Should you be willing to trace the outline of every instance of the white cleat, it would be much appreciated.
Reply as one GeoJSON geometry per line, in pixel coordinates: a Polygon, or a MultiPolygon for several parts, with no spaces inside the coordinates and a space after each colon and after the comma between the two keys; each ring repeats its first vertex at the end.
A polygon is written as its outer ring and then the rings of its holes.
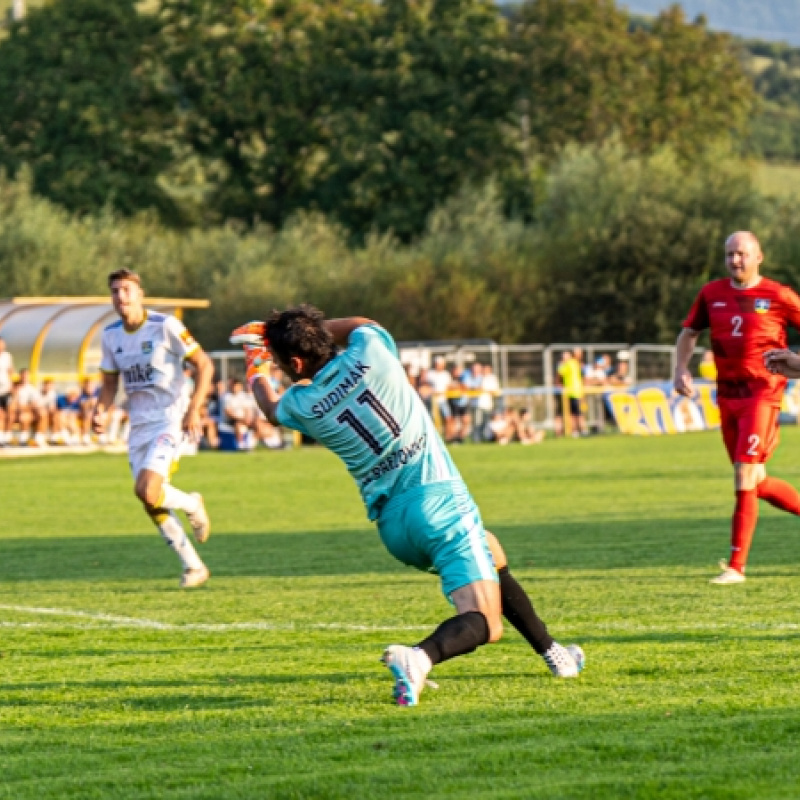
{"type": "Polygon", "coordinates": [[[198,507],[196,511],[191,513],[186,513],[192,529],[194,538],[198,543],[202,544],[206,542],[210,535],[210,519],[205,507],[203,498],[200,494],[195,492],[190,495],[198,500],[198,507]]]}
{"type": "Polygon", "coordinates": [[[415,649],[411,647],[400,645],[392,645],[385,650],[381,660],[391,672],[395,679],[393,694],[396,704],[402,706],[416,706],[419,701],[419,697],[427,681],[434,688],[438,688],[434,683],[426,680],[427,673],[415,649]]]}
{"type": "Polygon", "coordinates": [[[746,578],[744,574],[733,568],[727,566],[725,561],[721,561],[720,566],[723,570],[720,575],[710,580],[710,584],[725,585],[737,584],[745,582],[746,578]]]}
{"type": "Polygon", "coordinates": [[[559,678],[576,678],[585,666],[585,656],[582,649],[577,645],[571,645],[564,647],[555,641],[551,646],[542,656],[552,675],[559,678]]]}
{"type": "Polygon", "coordinates": [[[207,567],[203,567],[194,569],[188,569],[183,572],[179,585],[181,589],[199,587],[205,583],[210,578],[210,572],[207,567]]]}

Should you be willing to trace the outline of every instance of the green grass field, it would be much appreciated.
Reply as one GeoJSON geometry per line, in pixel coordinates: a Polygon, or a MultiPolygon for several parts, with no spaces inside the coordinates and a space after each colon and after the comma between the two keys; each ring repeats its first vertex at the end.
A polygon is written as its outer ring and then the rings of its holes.
{"type": "MultiPolygon", "coordinates": [[[[440,691],[428,691],[414,710],[391,705],[389,676],[377,659],[389,642],[414,643],[450,612],[433,578],[404,568],[387,556],[362,511],[353,486],[335,458],[319,449],[246,455],[208,454],[184,461],[176,484],[204,491],[216,528],[204,551],[214,576],[209,586],[191,593],[177,590],[177,563],[136,506],[124,457],[100,456],[0,461],[0,798],[486,798],[797,798],[800,791],[800,664],[797,660],[800,630],[800,520],[765,509],[756,536],[747,585],[710,587],[718,556],[726,556],[732,493],[728,467],[717,433],[681,437],[547,442],[538,448],[465,447],[454,452],[489,524],[505,544],[512,566],[559,640],[583,644],[589,665],[578,681],[556,681],[513,629],[501,643],[436,668],[440,691]]],[[[786,430],[771,472],[800,484],[800,430],[786,430]]]]}

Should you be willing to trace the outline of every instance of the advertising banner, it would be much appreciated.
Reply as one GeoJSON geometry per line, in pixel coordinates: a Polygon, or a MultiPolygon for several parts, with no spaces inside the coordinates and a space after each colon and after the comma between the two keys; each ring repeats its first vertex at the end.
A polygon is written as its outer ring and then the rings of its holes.
{"type": "MultiPolygon", "coordinates": [[[[609,412],[622,433],[638,435],[661,435],[714,429],[720,426],[720,417],[716,399],[716,384],[709,382],[695,381],[696,395],[692,398],[686,398],[676,394],[669,382],[650,383],[610,390],[603,395],[609,412]]],[[[781,422],[797,423],[800,406],[798,395],[800,383],[792,380],[787,386],[782,408],[781,422]]]]}

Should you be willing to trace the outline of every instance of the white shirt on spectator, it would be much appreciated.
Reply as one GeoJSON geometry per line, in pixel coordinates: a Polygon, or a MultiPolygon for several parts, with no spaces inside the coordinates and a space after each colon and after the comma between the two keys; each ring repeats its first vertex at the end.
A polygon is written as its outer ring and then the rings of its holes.
{"type": "Polygon", "coordinates": [[[435,395],[445,395],[453,382],[453,378],[450,372],[446,369],[440,370],[433,369],[428,372],[428,382],[432,385],[435,395]]]}
{"type": "Polygon", "coordinates": [[[17,392],[17,402],[20,407],[32,407],[39,408],[42,404],[42,395],[37,387],[31,384],[19,385],[17,392]]]}
{"type": "Polygon", "coordinates": [[[224,395],[222,404],[224,415],[233,420],[242,420],[246,421],[251,418],[254,405],[252,396],[243,390],[235,392],[228,392],[224,395]]]}
{"type": "Polygon", "coordinates": [[[11,354],[7,350],[0,353],[0,395],[10,394],[12,386],[13,360],[11,354]]]}
{"type": "Polygon", "coordinates": [[[491,411],[494,405],[494,399],[500,390],[500,384],[497,377],[494,373],[484,374],[481,385],[482,393],[478,399],[478,408],[485,411],[491,411]]]}

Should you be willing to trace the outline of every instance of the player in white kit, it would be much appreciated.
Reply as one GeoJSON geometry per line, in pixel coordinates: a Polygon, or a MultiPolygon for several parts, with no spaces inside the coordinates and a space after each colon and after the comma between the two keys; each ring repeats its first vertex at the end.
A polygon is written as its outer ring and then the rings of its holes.
{"type": "Polygon", "coordinates": [[[200,412],[213,379],[213,363],[176,317],[146,310],[143,305],[144,295],[138,273],[123,269],[110,274],[108,280],[113,306],[121,318],[103,331],[101,367],[103,382],[92,419],[93,430],[98,434],[104,431],[109,409],[114,403],[121,375],[128,400],[130,421],[129,462],[135,481],[134,491],[166,542],[177,554],[183,566],[181,588],[197,587],[207,580],[210,573],[193,546],[175,512],[179,510],[186,512],[197,542],[204,543],[210,534],[210,523],[201,494],[182,492],[170,484],[170,477],[177,467],[181,443],[186,435],[197,441],[202,433],[200,412]],[[195,387],[190,397],[185,390],[184,361],[190,362],[195,370],[195,387]]]}

